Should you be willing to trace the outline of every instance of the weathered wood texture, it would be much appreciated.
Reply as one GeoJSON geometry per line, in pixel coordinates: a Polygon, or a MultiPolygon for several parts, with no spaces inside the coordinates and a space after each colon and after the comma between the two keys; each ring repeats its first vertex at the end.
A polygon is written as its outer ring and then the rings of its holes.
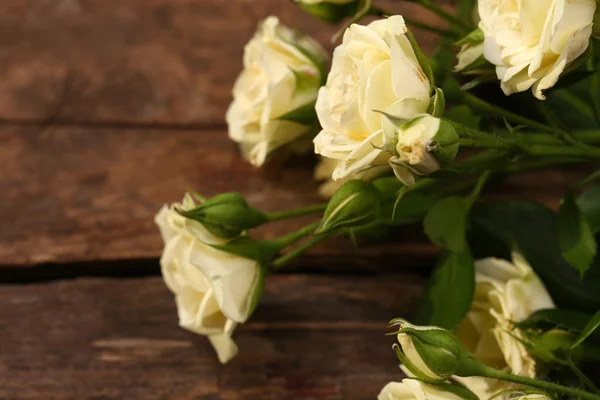
{"type": "MultiPolygon", "coordinates": [[[[9,120],[86,122],[188,124],[222,124],[234,80],[241,68],[243,47],[254,32],[258,21],[269,15],[277,15],[287,24],[309,33],[331,50],[330,38],[337,28],[317,21],[301,11],[288,0],[45,0],[41,1],[3,0],[0,6],[0,118],[9,120]]],[[[415,18],[433,18],[431,14],[414,5],[388,0],[381,3],[391,10],[408,14],[415,18]]],[[[431,49],[434,35],[418,32],[423,47],[431,49]]]]}
{"type": "Polygon", "coordinates": [[[373,399],[384,384],[401,376],[394,353],[391,348],[394,338],[384,336],[387,321],[394,317],[411,315],[422,290],[422,277],[404,274],[391,276],[335,276],[279,275],[269,279],[263,299],[251,321],[236,332],[235,338],[241,350],[237,358],[224,367],[219,366],[208,341],[178,328],[175,308],[172,297],[159,278],[129,279],[82,279],[21,286],[3,286],[0,290],[0,371],[0,399],[24,399],[146,399],[287,399],[373,399]]]}
{"type": "MultiPolygon", "coordinates": [[[[289,163],[283,168],[269,168],[258,172],[239,157],[223,130],[188,130],[170,131],[147,129],[103,129],[52,127],[42,129],[35,127],[0,127],[0,191],[3,197],[0,206],[0,265],[31,265],[39,263],[150,258],[159,256],[162,244],[152,218],[162,204],[180,200],[186,189],[209,195],[236,189],[246,195],[250,203],[266,211],[275,211],[319,202],[310,166],[305,162],[289,163]]],[[[581,175],[581,170],[567,170],[559,172],[546,172],[541,180],[538,174],[512,178],[505,192],[501,189],[495,197],[522,195],[552,204],[557,203],[559,190],[569,187],[573,176],[581,175]]],[[[434,250],[413,230],[404,241],[401,237],[390,246],[361,249],[360,254],[373,257],[402,254],[409,257],[433,255],[434,250]]],[[[300,226],[305,220],[277,223],[259,233],[265,238],[273,238],[300,226]]],[[[338,246],[322,246],[313,253],[325,256],[344,254],[355,261],[348,242],[340,241],[338,246]]]]}

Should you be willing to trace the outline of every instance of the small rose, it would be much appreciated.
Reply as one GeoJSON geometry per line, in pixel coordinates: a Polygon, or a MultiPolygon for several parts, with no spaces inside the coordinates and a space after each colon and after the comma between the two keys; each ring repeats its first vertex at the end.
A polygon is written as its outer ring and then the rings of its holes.
{"type": "Polygon", "coordinates": [[[319,87],[324,79],[323,66],[327,57],[323,49],[312,39],[281,24],[276,17],[269,17],[260,24],[255,35],[246,46],[244,52],[244,69],[236,81],[233,91],[234,100],[227,112],[226,118],[229,128],[229,137],[239,143],[243,156],[256,166],[261,166],[272,152],[285,145],[310,133],[317,121],[314,106],[319,87]]]}
{"type": "Polygon", "coordinates": [[[479,27],[485,33],[484,46],[484,56],[488,61],[496,66],[497,77],[501,82],[502,89],[506,95],[531,89],[538,99],[545,99],[543,91],[554,86],[567,66],[584,53],[590,44],[594,16],[597,4],[596,0],[535,0],[527,1],[505,0],[479,0],[478,5],[480,20],[479,27]]]}
{"type": "Polygon", "coordinates": [[[316,109],[323,130],[314,138],[315,152],[333,160],[337,163],[332,175],[333,180],[343,179],[353,174],[362,172],[377,166],[387,166],[390,156],[384,149],[386,142],[383,126],[386,113],[402,118],[410,118],[426,112],[429,106],[432,86],[422,68],[412,47],[404,19],[397,15],[386,19],[375,21],[366,26],[353,24],[346,30],[342,43],[334,51],[332,67],[325,86],[319,90],[316,109]]]}
{"type": "Polygon", "coordinates": [[[400,326],[397,337],[400,346],[396,350],[398,356],[405,367],[418,378],[434,382],[444,382],[457,372],[462,358],[464,354],[459,340],[450,332],[442,328],[430,326],[418,326],[414,325],[400,319],[391,322],[400,326]]]}
{"type": "Polygon", "coordinates": [[[179,213],[180,210],[187,211],[197,207],[191,195],[186,195],[182,203],[163,207],[155,218],[165,245],[160,261],[163,278],[166,285],[175,296],[180,326],[195,333],[208,337],[216,351],[220,362],[226,363],[237,354],[237,347],[231,338],[232,333],[237,325],[247,320],[262,286],[263,276],[259,262],[220,250],[214,247],[226,245],[229,241],[215,235],[198,221],[187,219],[179,213]]]}
{"type": "Polygon", "coordinates": [[[543,284],[523,257],[515,252],[512,262],[494,258],[483,259],[475,262],[476,276],[475,298],[470,310],[456,332],[464,348],[472,353],[485,364],[519,375],[534,378],[536,369],[535,361],[522,343],[522,333],[512,325],[516,322],[523,321],[536,311],[556,307],[543,284]]]}

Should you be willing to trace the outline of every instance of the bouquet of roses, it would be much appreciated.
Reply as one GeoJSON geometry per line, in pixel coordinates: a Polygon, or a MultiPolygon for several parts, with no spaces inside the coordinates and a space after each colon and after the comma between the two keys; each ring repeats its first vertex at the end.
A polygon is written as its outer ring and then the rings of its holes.
{"type": "Polygon", "coordinates": [[[447,21],[447,27],[433,26],[381,8],[370,0],[296,0],[295,5],[319,19],[342,25],[333,40],[339,42],[331,57],[310,37],[281,24],[274,15],[264,20],[244,50],[244,68],[233,89],[234,100],[226,114],[231,139],[238,143],[242,156],[258,168],[270,162],[274,154],[288,155],[313,149],[319,158],[314,176],[324,181],[319,191],[329,201],[310,207],[270,213],[251,207],[240,193],[225,193],[209,198],[193,193],[186,194],[183,202],[164,207],[155,218],[165,243],[161,266],[166,285],[174,293],[181,327],[208,337],[223,364],[239,351],[231,337],[237,325],[247,322],[258,305],[267,277],[313,246],[338,235],[379,238],[407,224],[422,223],[428,239],[442,250],[423,301],[411,324],[402,318],[390,322],[399,340],[395,350],[407,378],[384,386],[378,399],[420,399],[563,398],[600,399],[597,367],[600,357],[600,257],[598,253],[600,223],[600,170],[594,171],[600,158],[600,46],[600,13],[595,0],[460,0],[453,14],[430,0],[404,0],[420,5],[447,21]],[[581,163],[589,173],[566,192],[557,211],[519,199],[492,203],[479,201],[482,191],[510,174],[581,163]],[[270,222],[314,214],[314,222],[272,241],[253,238],[253,229],[270,222]],[[410,30],[412,26],[439,34],[438,48],[432,58],[424,55],[410,30]]]}

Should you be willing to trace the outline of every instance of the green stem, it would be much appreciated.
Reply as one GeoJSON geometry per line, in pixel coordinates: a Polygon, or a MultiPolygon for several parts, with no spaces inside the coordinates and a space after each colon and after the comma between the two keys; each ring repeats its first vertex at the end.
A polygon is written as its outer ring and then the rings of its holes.
{"type": "Polygon", "coordinates": [[[536,156],[570,157],[578,157],[582,159],[591,159],[600,158],[600,148],[594,148],[590,147],[582,148],[578,146],[567,146],[533,145],[526,148],[526,151],[529,155],[536,156]]]}
{"type": "Polygon", "coordinates": [[[275,221],[285,219],[322,212],[326,209],[327,203],[323,204],[315,205],[297,209],[278,212],[270,213],[265,214],[267,221],[275,221]]]}
{"type": "Polygon", "coordinates": [[[582,160],[579,158],[575,158],[564,157],[560,158],[552,158],[538,159],[530,160],[518,163],[510,164],[497,170],[499,173],[503,173],[507,174],[516,173],[526,172],[534,170],[558,165],[565,164],[569,164],[580,163],[582,160]]]}
{"type": "Polygon", "coordinates": [[[465,147],[484,148],[506,150],[512,150],[516,147],[513,144],[508,142],[497,140],[489,141],[491,140],[481,140],[470,138],[461,138],[459,142],[461,147],[465,147]]]}
{"type": "MultiPolygon", "coordinates": [[[[526,133],[522,135],[526,141],[530,140],[535,143],[539,144],[556,145],[564,145],[564,139],[558,138],[555,136],[549,135],[545,133],[526,133]]],[[[584,130],[572,132],[571,137],[576,140],[588,144],[600,144],[600,130],[584,130]]]]}
{"type": "Polygon", "coordinates": [[[463,97],[466,103],[477,109],[503,117],[508,121],[514,123],[527,126],[544,131],[556,133],[563,133],[558,129],[525,117],[489,103],[469,93],[463,92],[463,97]]]}
{"type": "Polygon", "coordinates": [[[579,190],[589,184],[598,179],[600,179],[600,170],[598,170],[593,173],[581,181],[576,185],[575,190],[579,190]]]}
{"type": "Polygon", "coordinates": [[[587,400],[600,400],[600,396],[578,389],[553,383],[511,374],[489,367],[483,367],[482,376],[529,386],[556,393],[560,393],[576,397],[587,400]]]}
{"type": "Polygon", "coordinates": [[[571,356],[570,352],[567,359],[567,364],[568,364],[572,372],[577,376],[581,383],[581,384],[586,386],[593,391],[599,394],[600,390],[600,389],[576,366],[571,357],[571,356]]]}
{"type": "Polygon", "coordinates": [[[491,175],[491,171],[489,170],[485,170],[479,177],[476,184],[475,188],[473,190],[471,195],[468,200],[469,202],[469,207],[471,207],[473,203],[477,200],[483,188],[489,179],[491,175]]]}
{"type": "Polygon", "coordinates": [[[317,221],[287,235],[274,240],[273,242],[278,248],[282,249],[311,234],[311,232],[319,226],[320,222],[321,221],[317,221]]]}
{"type": "Polygon", "coordinates": [[[474,29],[471,25],[459,19],[436,4],[430,0],[412,0],[414,1],[430,11],[441,17],[449,23],[458,27],[465,32],[469,32],[474,29]]]}
{"type": "Polygon", "coordinates": [[[316,236],[310,239],[298,246],[296,248],[280,257],[274,260],[272,264],[275,269],[278,269],[303,253],[315,245],[329,238],[333,235],[333,231],[325,234],[316,236]]]}
{"type": "Polygon", "coordinates": [[[334,43],[338,41],[342,36],[348,27],[349,27],[353,24],[359,22],[363,18],[369,14],[372,8],[372,4],[373,0],[362,0],[360,4],[360,8],[355,15],[338,30],[333,36],[330,42],[334,43]]]}

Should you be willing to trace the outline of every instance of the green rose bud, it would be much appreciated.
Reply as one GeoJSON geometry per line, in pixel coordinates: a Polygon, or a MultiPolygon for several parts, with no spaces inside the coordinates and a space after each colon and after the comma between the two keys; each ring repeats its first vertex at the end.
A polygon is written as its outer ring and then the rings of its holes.
{"type": "Polygon", "coordinates": [[[456,336],[447,330],[435,327],[415,326],[403,320],[392,321],[399,324],[401,328],[398,332],[398,341],[400,346],[397,350],[397,354],[405,366],[418,378],[432,382],[443,382],[456,373],[463,351],[460,342],[456,336]]]}
{"type": "Polygon", "coordinates": [[[478,360],[469,352],[463,349],[459,340],[452,332],[438,327],[426,326],[415,326],[402,319],[392,320],[392,325],[401,326],[397,333],[400,346],[396,345],[396,352],[399,359],[417,378],[430,383],[439,383],[443,382],[453,375],[462,377],[479,376],[486,376],[490,369],[478,360]]]}
{"type": "Polygon", "coordinates": [[[314,234],[321,234],[329,232],[342,227],[361,227],[375,221],[380,212],[381,194],[372,184],[358,180],[354,180],[346,183],[339,189],[334,194],[328,204],[321,222],[314,234]]]}
{"type": "Polygon", "coordinates": [[[315,17],[330,23],[336,23],[347,17],[352,16],[358,11],[359,0],[296,0],[296,4],[301,8],[315,17]]]}
{"type": "Polygon", "coordinates": [[[390,165],[399,180],[411,187],[415,182],[414,175],[428,175],[440,169],[440,163],[448,163],[454,160],[458,152],[459,146],[459,137],[452,125],[448,122],[427,114],[423,114],[408,120],[403,120],[387,116],[387,120],[384,124],[385,137],[394,138],[395,147],[392,151],[394,155],[390,160],[390,165]]]}
{"type": "Polygon", "coordinates": [[[181,215],[185,217],[199,222],[214,235],[224,238],[232,238],[238,236],[244,231],[259,226],[267,221],[265,215],[247,204],[241,193],[233,192],[218,195],[203,202],[191,210],[177,210],[181,215]]]}

